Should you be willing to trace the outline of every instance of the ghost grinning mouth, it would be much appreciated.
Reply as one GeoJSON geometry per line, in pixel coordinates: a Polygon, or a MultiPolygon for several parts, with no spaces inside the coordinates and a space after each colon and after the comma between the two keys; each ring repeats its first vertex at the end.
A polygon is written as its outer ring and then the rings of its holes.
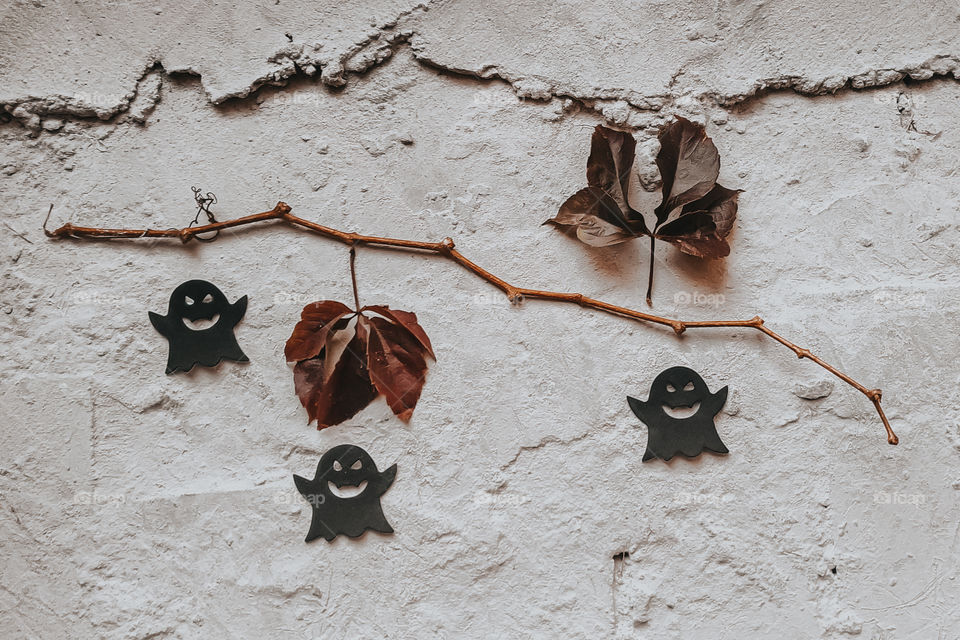
{"type": "Polygon", "coordinates": [[[333,495],[339,498],[353,498],[361,494],[365,489],[368,481],[364,480],[357,485],[343,485],[339,487],[332,481],[328,481],[328,488],[333,495]]]}
{"type": "Polygon", "coordinates": [[[182,317],[181,320],[186,327],[192,330],[198,331],[207,329],[213,327],[219,321],[220,315],[219,313],[215,313],[211,318],[199,318],[195,320],[186,317],[182,317]]]}
{"type": "Polygon", "coordinates": [[[661,405],[664,413],[673,418],[678,419],[683,419],[688,418],[696,414],[699,410],[701,402],[697,400],[692,405],[672,407],[666,404],[661,405]]]}

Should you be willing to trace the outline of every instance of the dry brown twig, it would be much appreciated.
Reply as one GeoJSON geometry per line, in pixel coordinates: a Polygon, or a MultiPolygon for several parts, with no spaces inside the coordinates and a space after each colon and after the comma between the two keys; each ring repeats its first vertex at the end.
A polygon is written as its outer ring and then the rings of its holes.
{"type": "Polygon", "coordinates": [[[50,238],[177,238],[185,244],[200,234],[276,219],[314,232],[352,246],[360,244],[395,248],[408,251],[425,251],[438,254],[455,262],[503,291],[514,304],[526,299],[540,299],[571,303],[613,314],[671,327],[678,336],[688,329],[730,327],[755,329],[790,349],[801,359],[806,358],[816,363],[863,394],[873,403],[886,430],[888,443],[895,445],[899,442],[881,406],[882,390],[869,389],[805,349],[797,346],[765,326],[764,321],[758,316],[745,320],[685,321],[658,316],[615,305],[576,293],[552,292],[513,286],[469,260],[455,249],[454,241],[449,237],[437,243],[357,234],[327,227],[293,215],[287,203],[279,202],[272,210],[235,219],[179,229],[115,229],[75,226],[68,223],[53,231],[48,231],[44,220],[43,231],[50,238]]]}

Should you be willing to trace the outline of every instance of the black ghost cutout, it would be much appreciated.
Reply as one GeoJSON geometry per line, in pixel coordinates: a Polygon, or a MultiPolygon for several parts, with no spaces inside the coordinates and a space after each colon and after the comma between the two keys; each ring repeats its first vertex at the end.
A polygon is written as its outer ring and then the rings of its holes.
{"type": "Polygon", "coordinates": [[[380,473],[373,460],[365,450],[355,445],[339,445],[329,450],[321,457],[313,481],[294,474],[297,489],[312,506],[312,522],[305,541],[309,542],[320,536],[331,542],[340,533],[354,538],[361,535],[368,529],[384,533],[393,533],[393,529],[383,515],[380,498],[392,484],[396,476],[397,464],[380,473]],[[349,486],[359,492],[351,497],[340,496],[333,492],[332,485],[339,490],[349,486]]]}
{"type": "Polygon", "coordinates": [[[679,454],[692,458],[706,450],[721,454],[729,453],[715,429],[714,418],[727,400],[728,386],[712,394],[699,374],[691,369],[678,366],[666,370],[657,376],[651,387],[648,401],[644,402],[628,396],[629,405],[637,417],[648,426],[648,439],[646,451],[643,457],[644,462],[654,458],[660,458],[666,461],[679,454]],[[699,403],[699,407],[693,415],[685,418],[676,418],[665,412],[664,407],[672,409],[692,408],[699,403]]]}
{"type": "Polygon", "coordinates": [[[233,333],[233,329],[243,316],[247,307],[247,296],[242,297],[231,305],[221,291],[211,283],[200,280],[192,280],[179,285],[170,297],[167,316],[163,316],[149,311],[149,317],[155,329],[168,339],[169,351],[166,373],[191,370],[194,365],[213,367],[223,360],[246,362],[250,361],[240,348],[233,333]],[[211,320],[218,318],[213,325],[204,329],[194,329],[186,325],[184,321],[211,320]]]}

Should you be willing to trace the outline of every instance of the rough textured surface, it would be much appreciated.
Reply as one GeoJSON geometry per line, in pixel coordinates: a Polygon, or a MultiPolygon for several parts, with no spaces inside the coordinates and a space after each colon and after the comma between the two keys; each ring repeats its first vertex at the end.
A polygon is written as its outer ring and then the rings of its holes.
{"type": "Polygon", "coordinates": [[[0,629],[10,638],[450,637],[859,638],[957,637],[960,424],[958,204],[960,10],[951,4],[853,3],[719,2],[703,10],[659,3],[444,2],[256,3],[243,8],[187,2],[16,2],[0,9],[0,198],[3,203],[0,436],[0,629]],[[277,225],[226,233],[214,244],[50,241],[39,228],[50,202],[54,219],[112,226],[184,226],[193,216],[190,184],[217,192],[221,219],[264,210],[282,198],[299,215],[345,229],[410,238],[454,237],[465,254],[515,284],[579,291],[634,308],[644,307],[646,246],[591,250],[540,224],[582,183],[590,129],[602,120],[637,128],[640,182],[655,183],[653,125],[677,112],[705,121],[722,155],[721,182],[745,189],[729,259],[705,265],[661,247],[654,311],[690,319],[763,315],[771,326],[884,394],[886,409],[903,443],[891,448],[867,399],[773,342],[745,332],[673,333],[566,305],[531,302],[511,307],[496,290],[442,259],[362,249],[358,261],[361,299],[416,311],[439,353],[412,422],[403,426],[380,400],[346,424],[319,433],[306,425],[282,348],[304,302],[351,298],[345,247],[277,225]],[[397,462],[399,477],[382,502],[396,535],[303,545],[310,512],[290,476],[310,474],[323,450],[346,441],[361,444],[383,468],[397,462]],[[625,395],[645,395],[656,372],[677,363],[698,369],[712,388],[730,385],[731,396],[717,423],[731,456],[641,464],[645,432],[626,406],[625,395]],[[147,320],[147,310],[163,311],[173,286],[196,276],[215,282],[231,300],[249,294],[250,307],[236,334],[251,363],[164,377],[166,345],[147,320]]]}

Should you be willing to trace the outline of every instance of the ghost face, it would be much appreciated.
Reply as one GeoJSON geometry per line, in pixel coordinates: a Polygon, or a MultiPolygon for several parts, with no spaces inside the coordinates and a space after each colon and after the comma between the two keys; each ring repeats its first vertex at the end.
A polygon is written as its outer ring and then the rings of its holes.
{"type": "MultiPolygon", "coordinates": [[[[685,367],[673,367],[661,373],[654,381],[651,387],[650,401],[656,403],[668,415],[674,416],[675,410],[693,408],[711,395],[707,385],[697,372],[685,367]]],[[[702,403],[697,409],[697,414],[704,409],[702,403]]]]}
{"type": "Polygon", "coordinates": [[[199,280],[191,280],[182,284],[175,289],[171,297],[168,312],[170,316],[194,323],[201,320],[212,321],[229,307],[229,303],[223,293],[215,286],[207,282],[199,280]]]}
{"type": "Polygon", "coordinates": [[[673,367],[661,373],[652,384],[648,400],[644,401],[628,396],[628,402],[635,415],[648,426],[647,448],[643,460],[658,458],[668,461],[677,455],[695,457],[705,450],[725,454],[728,450],[717,433],[714,420],[726,401],[729,388],[725,387],[712,394],[702,378],[694,371],[685,367],[673,367]],[[678,415],[678,410],[689,409],[684,415],[678,415]]]}
{"type": "Polygon", "coordinates": [[[248,358],[240,348],[233,333],[233,329],[243,316],[247,307],[247,296],[242,297],[231,305],[217,287],[207,281],[192,280],[179,285],[170,297],[166,317],[150,311],[149,318],[155,329],[169,340],[169,351],[166,373],[191,370],[195,365],[214,367],[224,360],[247,362],[248,358]]]}
{"type": "Polygon", "coordinates": [[[311,480],[294,474],[294,479],[297,489],[312,506],[311,528],[306,538],[307,543],[320,535],[331,542],[339,534],[355,537],[362,535],[368,529],[383,533],[392,533],[393,529],[384,517],[380,502],[381,496],[392,484],[396,476],[397,464],[382,472],[378,471],[373,460],[361,447],[354,445],[339,445],[326,452],[319,461],[316,476],[311,480]]]}
{"type": "Polygon", "coordinates": [[[352,445],[340,445],[326,452],[321,459],[318,469],[318,478],[323,480],[322,490],[336,497],[347,499],[361,496],[367,489],[370,483],[377,480],[380,475],[373,460],[362,448],[352,445]]]}

